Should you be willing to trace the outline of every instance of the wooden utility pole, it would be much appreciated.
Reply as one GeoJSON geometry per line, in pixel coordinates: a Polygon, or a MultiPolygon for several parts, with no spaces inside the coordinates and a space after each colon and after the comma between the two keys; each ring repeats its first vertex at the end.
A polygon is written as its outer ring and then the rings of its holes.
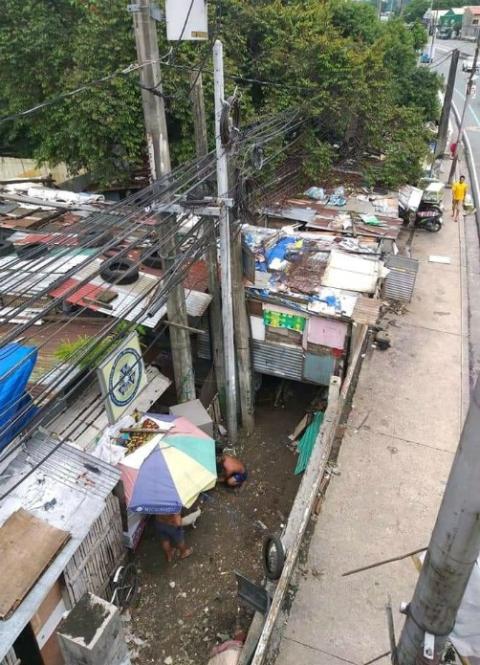
{"type": "Polygon", "coordinates": [[[230,440],[234,443],[237,438],[237,397],[236,374],[232,297],[231,246],[230,212],[229,208],[228,163],[227,148],[222,144],[221,133],[221,119],[225,104],[224,87],[223,52],[223,46],[220,40],[216,40],[213,49],[215,96],[215,132],[217,163],[217,177],[220,233],[221,278],[222,294],[222,311],[226,384],[226,391],[227,429],[230,440]]]}
{"type": "Polygon", "coordinates": [[[436,147],[435,152],[435,157],[439,158],[443,156],[446,150],[446,146],[451,107],[459,58],[460,53],[458,49],[453,49],[451,56],[451,60],[448,77],[443,106],[439,123],[439,127],[436,147]]]}
{"type": "Polygon", "coordinates": [[[235,340],[237,355],[242,424],[248,435],[254,431],[254,401],[252,371],[250,349],[250,333],[248,316],[246,306],[245,291],[243,277],[242,245],[240,223],[235,230],[236,234],[232,240],[232,267],[233,289],[233,303],[235,326],[235,340]]]}
{"type": "MultiPolygon", "coordinates": [[[[162,84],[158,40],[155,21],[151,14],[150,0],[138,0],[137,4],[128,6],[133,15],[134,30],[139,64],[143,65],[140,69],[140,79],[142,87],[142,97],[151,179],[155,182],[160,176],[170,173],[171,167],[164,100],[162,94],[162,84]]],[[[191,348],[186,308],[184,288],[181,283],[171,289],[167,303],[167,319],[176,325],[170,328],[170,339],[177,396],[180,402],[191,400],[196,398],[191,348]]],[[[159,242],[162,248],[164,272],[174,263],[175,245],[175,231],[176,219],[170,215],[167,222],[165,217],[158,226],[159,242]]]]}
{"type": "Polygon", "coordinates": [[[427,553],[415,590],[413,598],[406,611],[407,616],[396,653],[398,665],[415,665],[419,662],[437,664],[448,637],[453,630],[458,609],[480,550],[480,457],[478,445],[480,422],[480,380],[477,380],[455,457],[452,466],[427,553]]]}

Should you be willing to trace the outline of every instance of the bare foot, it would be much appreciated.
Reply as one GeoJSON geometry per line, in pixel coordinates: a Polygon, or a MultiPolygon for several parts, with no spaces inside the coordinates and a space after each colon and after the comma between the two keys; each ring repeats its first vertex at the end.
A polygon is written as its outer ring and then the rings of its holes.
{"type": "Polygon", "coordinates": [[[180,555],[180,559],[185,559],[192,555],[193,553],[193,548],[188,548],[180,555]]]}

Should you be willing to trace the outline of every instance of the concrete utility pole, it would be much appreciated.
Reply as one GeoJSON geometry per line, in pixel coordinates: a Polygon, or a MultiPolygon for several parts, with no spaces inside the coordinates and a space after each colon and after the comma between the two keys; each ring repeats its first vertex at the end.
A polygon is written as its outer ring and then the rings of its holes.
{"type": "MultiPolygon", "coordinates": [[[[219,276],[217,250],[217,240],[214,222],[212,218],[206,227],[205,232],[210,236],[206,254],[209,290],[212,300],[209,309],[210,330],[214,369],[219,402],[222,415],[226,414],[225,366],[224,357],[221,292],[219,284],[219,276]]],[[[202,75],[201,71],[192,70],[190,75],[191,97],[193,112],[196,152],[198,158],[206,156],[208,152],[208,139],[204,96],[202,75]]]]}
{"type": "Polygon", "coordinates": [[[151,177],[154,182],[161,176],[170,172],[171,168],[167,129],[164,100],[162,96],[153,94],[147,88],[153,88],[160,93],[162,92],[162,84],[158,40],[155,21],[150,15],[150,0],[138,0],[134,10],[132,10],[137,52],[138,63],[145,66],[140,68],[140,80],[142,87],[142,99],[151,177]]]}
{"type": "MultiPolygon", "coordinates": [[[[171,167],[164,100],[162,94],[160,59],[155,20],[151,17],[151,8],[149,0],[138,0],[137,4],[130,7],[133,14],[134,30],[139,64],[144,65],[140,70],[140,79],[142,86],[142,98],[151,176],[153,182],[161,176],[170,173],[171,167]],[[148,89],[154,89],[158,94],[154,94],[148,89]]],[[[196,398],[191,348],[186,308],[184,288],[181,283],[171,289],[167,303],[167,313],[168,321],[174,324],[169,330],[177,396],[180,402],[192,400],[196,398]]],[[[170,216],[168,221],[162,220],[158,227],[159,241],[162,246],[164,272],[174,263],[176,219],[170,216]]]]}
{"type": "Polygon", "coordinates": [[[220,40],[216,40],[213,49],[215,97],[215,129],[217,165],[218,204],[220,208],[220,215],[219,219],[220,229],[221,281],[222,289],[222,306],[226,384],[227,429],[230,440],[235,443],[237,436],[237,393],[233,317],[232,292],[231,238],[229,202],[228,169],[228,159],[227,148],[222,143],[220,130],[222,113],[225,101],[224,90],[223,46],[220,40]]]}
{"type": "Polygon", "coordinates": [[[446,150],[447,137],[448,133],[448,128],[451,111],[451,107],[455,83],[460,51],[456,49],[452,51],[449,72],[443,105],[439,125],[438,135],[435,153],[435,158],[439,158],[443,156],[446,150]]]}
{"type": "Polygon", "coordinates": [[[480,550],[480,465],[479,442],[480,420],[480,380],[477,380],[455,457],[452,466],[425,560],[416,587],[413,598],[407,610],[407,616],[397,649],[398,665],[416,665],[420,663],[436,664],[455,623],[456,616],[466,587],[480,550]]]}
{"type": "Polygon", "coordinates": [[[432,61],[434,56],[434,47],[436,35],[437,24],[438,10],[435,10],[433,24],[432,40],[430,46],[430,61],[432,61]]]}
{"type": "Polygon", "coordinates": [[[470,103],[473,83],[476,75],[477,64],[480,47],[480,29],[477,36],[476,46],[474,54],[472,70],[468,79],[465,99],[459,128],[457,137],[455,153],[450,170],[448,183],[451,184],[455,176],[456,166],[457,168],[459,150],[462,143],[466,113],[470,103]]]}

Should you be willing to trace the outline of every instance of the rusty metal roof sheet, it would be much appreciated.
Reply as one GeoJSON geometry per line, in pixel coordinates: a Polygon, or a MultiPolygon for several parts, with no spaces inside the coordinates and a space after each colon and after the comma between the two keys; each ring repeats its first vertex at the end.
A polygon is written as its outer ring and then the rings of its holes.
{"type": "Polygon", "coordinates": [[[356,301],[352,316],[353,321],[360,324],[375,325],[379,319],[382,301],[377,299],[359,296],[356,301]]]}

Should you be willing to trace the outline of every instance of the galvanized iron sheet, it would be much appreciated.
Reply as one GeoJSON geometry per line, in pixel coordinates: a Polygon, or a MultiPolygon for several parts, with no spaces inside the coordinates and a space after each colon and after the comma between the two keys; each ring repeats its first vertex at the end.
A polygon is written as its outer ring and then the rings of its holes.
{"type": "Polygon", "coordinates": [[[303,381],[303,352],[301,348],[282,344],[275,344],[251,339],[252,345],[253,366],[257,372],[299,381],[303,381]]]}
{"type": "Polygon", "coordinates": [[[412,297],[419,265],[418,260],[400,256],[389,256],[385,265],[390,271],[385,279],[383,287],[383,296],[389,299],[404,302],[410,302],[412,297]]]}

